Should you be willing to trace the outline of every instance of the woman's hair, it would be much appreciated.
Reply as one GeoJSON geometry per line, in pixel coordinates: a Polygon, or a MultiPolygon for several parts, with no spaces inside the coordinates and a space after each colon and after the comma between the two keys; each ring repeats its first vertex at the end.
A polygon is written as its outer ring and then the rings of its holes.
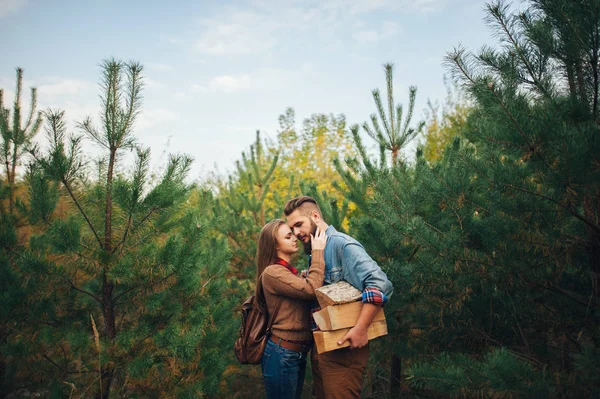
{"type": "Polygon", "coordinates": [[[261,277],[266,267],[275,263],[278,257],[277,254],[277,234],[281,226],[285,225],[285,221],[281,219],[276,219],[269,222],[263,227],[258,240],[256,259],[256,263],[257,269],[255,294],[257,299],[259,299],[259,304],[264,303],[264,295],[262,291],[262,286],[261,277]]]}

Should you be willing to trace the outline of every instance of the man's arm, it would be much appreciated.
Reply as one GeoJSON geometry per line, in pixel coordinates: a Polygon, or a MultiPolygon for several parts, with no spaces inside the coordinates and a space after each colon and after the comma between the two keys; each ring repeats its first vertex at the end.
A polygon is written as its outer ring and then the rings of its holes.
{"type": "Polygon", "coordinates": [[[343,266],[344,274],[343,278],[352,285],[361,291],[363,291],[368,288],[374,288],[378,290],[388,298],[393,294],[393,287],[387,276],[376,262],[369,256],[364,248],[358,243],[348,243],[343,246],[341,262],[343,266]]]}
{"type": "Polygon", "coordinates": [[[352,348],[359,348],[365,346],[368,342],[368,329],[379,310],[387,301],[387,295],[391,295],[393,291],[392,284],[376,262],[369,256],[361,245],[353,244],[349,244],[344,247],[343,252],[343,257],[344,271],[346,280],[356,287],[363,290],[362,298],[363,304],[357,323],[337,344],[341,344],[348,339],[352,348]]]}
{"type": "Polygon", "coordinates": [[[339,346],[349,339],[351,348],[361,348],[368,344],[368,329],[374,319],[380,308],[380,306],[369,303],[364,303],[356,325],[348,331],[344,337],[338,342],[339,346]]]}

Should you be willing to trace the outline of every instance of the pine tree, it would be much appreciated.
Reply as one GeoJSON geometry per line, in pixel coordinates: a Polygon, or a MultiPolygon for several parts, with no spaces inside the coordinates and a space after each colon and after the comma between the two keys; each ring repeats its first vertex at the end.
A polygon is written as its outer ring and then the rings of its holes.
{"type": "MultiPolygon", "coordinates": [[[[389,177],[394,176],[401,181],[395,183],[394,188],[403,191],[412,177],[412,172],[401,154],[406,147],[423,129],[426,123],[420,120],[415,128],[411,125],[417,89],[413,85],[409,90],[409,100],[407,112],[403,122],[403,104],[394,104],[393,89],[393,64],[384,64],[387,87],[387,115],[378,89],[374,89],[372,93],[378,114],[371,114],[371,126],[366,121],[363,125],[364,131],[379,144],[379,161],[371,160],[362,142],[358,126],[352,126],[351,131],[363,165],[355,158],[347,158],[348,169],[343,168],[340,161],[336,161],[336,168],[341,175],[348,189],[344,190],[342,186],[336,183],[337,189],[345,193],[346,197],[355,204],[362,213],[354,220],[367,223],[356,230],[367,246],[384,270],[390,267],[391,259],[387,256],[390,252],[396,255],[401,242],[396,236],[390,236],[389,225],[379,225],[377,231],[372,228],[374,214],[372,208],[373,196],[376,198],[389,188],[382,187],[390,183],[389,177]],[[384,128],[380,128],[380,121],[384,128]],[[391,166],[388,161],[391,157],[391,166]]],[[[389,391],[392,396],[398,396],[402,373],[402,361],[397,352],[392,352],[389,365],[390,381],[389,391]]],[[[389,354],[387,349],[374,344],[375,353],[389,354]]],[[[393,315],[401,314],[395,305],[388,306],[388,312],[393,315]]],[[[398,327],[394,324],[399,319],[392,317],[390,326],[393,336],[398,327]]],[[[394,276],[390,271],[391,282],[396,283],[394,276]]],[[[366,384],[376,384],[372,380],[366,384]]]]}
{"type": "Polygon", "coordinates": [[[35,158],[27,177],[29,201],[21,207],[40,231],[32,237],[27,248],[17,255],[13,269],[19,283],[27,293],[16,313],[29,315],[14,322],[20,334],[12,337],[2,350],[11,369],[6,373],[21,381],[27,381],[36,392],[59,396],[178,396],[185,397],[214,396],[220,391],[220,380],[230,357],[222,355],[223,348],[232,345],[235,329],[231,312],[233,305],[230,300],[220,298],[228,288],[223,277],[230,257],[225,241],[215,236],[211,213],[213,197],[204,191],[195,209],[186,203],[193,186],[186,182],[192,159],[182,155],[171,156],[162,176],[156,184],[150,185],[148,175],[150,152],[136,145],[133,128],[141,106],[142,68],[139,64],[108,60],[103,63],[101,128],[96,128],[89,117],[79,125],[86,137],[103,147],[107,155],[99,163],[98,176],[91,176],[81,146],[84,136],[67,133],[63,111],[47,111],[45,118],[49,145],[46,151],[36,147],[32,152],[35,158]],[[56,199],[54,187],[71,200],[72,206],[64,216],[54,213],[56,199]],[[120,164],[124,150],[135,150],[136,158],[132,173],[122,171],[120,164]]]}
{"type": "Polygon", "coordinates": [[[502,44],[497,50],[487,47],[475,56],[460,48],[448,56],[448,66],[472,98],[474,107],[463,130],[464,138],[456,138],[437,163],[430,165],[418,149],[415,165],[398,164],[388,169],[365,157],[349,164],[359,176],[352,179],[349,170],[341,170],[350,189],[349,198],[358,198],[363,216],[351,220],[359,238],[382,265],[394,283],[395,293],[389,305],[392,351],[404,360],[405,387],[446,397],[593,397],[600,387],[598,267],[600,242],[600,182],[597,97],[600,5],[597,1],[575,2],[536,0],[522,13],[513,15],[502,1],[488,5],[487,22],[495,29],[502,44]]]}
{"type": "MultiPolygon", "coordinates": [[[[283,208],[285,201],[302,193],[311,193],[318,196],[322,195],[333,220],[343,223],[347,213],[352,211],[351,205],[345,203],[343,196],[333,185],[337,174],[334,164],[335,157],[351,155],[355,151],[346,128],[345,116],[341,115],[314,114],[304,120],[301,131],[296,130],[294,109],[288,108],[284,114],[279,117],[280,129],[276,142],[261,139],[258,131],[255,141],[247,152],[242,153],[242,159],[236,163],[236,168],[226,181],[218,181],[213,188],[218,194],[215,209],[221,232],[228,237],[233,253],[231,273],[235,281],[245,284],[254,279],[254,258],[256,251],[256,244],[262,226],[271,219],[283,217],[283,208]]],[[[296,261],[298,265],[304,266],[305,258],[299,257],[296,261]]],[[[344,189],[343,182],[337,183],[344,189]]]]}
{"type": "MultiPolygon", "coordinates": [[[[24,243],[31,227],[29,221],[19,211],[23,201],[23,185],[17,180],[18,166],[22,165],[24,156],[40,126],[40,114],[36,112],[37,93],[35,88],[31,88],[31,98],[29,115],[23,127],[21,106],[23,69],[17,67],[17,77],[14,103],[11,116],[10,110],[4,107],[4,90],[0,88],[0,133],[2,148],[0,156],[4,169],[5,178],[0,180],[0,290],[3,294],[1,303],[0,318],[0,343],[2,350],[0,354],[0,392],[10,392],[19,386],[14,382],[10,364],[4,351],[6,343],[20,334],[13,320],[22,320],[24,315],[18,311],[19,304],[23,302],[32,291],[18,285],[18,271],[15,267],[15,261],[22,251],[24,243]]],[[[51,186],[44,193],[47,198],[56,198],[55,193],[51,186]]],[[[31,177],[28,173],[26,178],[31,177]]]]}
{"type": "Polygon", "coordinates": [[[17,68],[17,74],[16,89],[13,108],[11,116],[10,110],[4,107],[4,90],[0,88],[0,133],[2,141],[2,150],[0,153],[0,159],[5,167],[6,188],[9,192],[8,200],[9,204],[9,211],[12,212],[15,200],[15,185],[16,181],[17,167],[24,153],[30,144],[33,137],[38,133],[41,122],[41,113],[36,111],[37,97],[37,88],[31,88],[31,98],[29,114],[24,126],[22,119],[23,116],[21,106],[22,90],[23,68],[17,68]]]}
{"type": "Polygon", "coordinates": [[[383,65],[386,74],[387,92],[387,110],[388,114],[386,116],[386,109],[382,101],[379,89],[373,89],[372,94],[377,108],[378,114],[373,114],[370,116],[372,127],[366,121],[363,125],[365,132],[371,137],[383,148],[391,153],[391,160],[393,165],[397,164],[400,151],[413,139],[421,132],[425,124],[423,121],[419,122],[416,128],[411,127],[411,122],[414,110],[417,89],[413,85],[409,89],[409,100],[406,115],[403,115],[403,104],[395,104],[393,94],[393,64],[388,63],[383,65]]]}
{"type": "Polygon", "coordinates": [[[451,84],[445,80],[447,91],[447,96],[441,108],[439,104],[428,101],[427,120],[424,132],[423,152],[426,159],[430,162],[435,162],[441,157],[445,148],[452,143],[454,138],[458,136],[462,136],[462,132],[471,111],[471,106],[459,87],[451,84]]]}
{"type": "Polygon", "coordinates": [[[328,196],[330,196],[341,204],[344,196],[337,191],[332,189],[334,181],[339,180],[334,164],[335,159],[355,155],[355,149],[352,142],[352,138],[346,126],[346,120],[343,114],[338,115],[318,113],[304,119],[301,128],[296,127],[294,110],[289,108],[279,117],[280,129],[277,139],[276,147],[281,155],[279,165],[275,170],[272,188],[275,193],[285,193],[282,199],[284,201],[303,192],[302,184],[308,184],[315,185],[320,192],[326,191],[328,196]],[[294,178],[291,193],[287,176],[294,178]]]}
{"type": "Polygon", "coordinates": [[[279,155],[266,145],[261,139],[259,130],[255,141],[247,152],[242,153],[242,160],[236,162],[236,171],[228,177],[228,182],[217,187],[218,195],[214,210],[216,216],[219,221],[218,225],[219,231],[229,240],[233,255],[231,266],[232,275],[242,279],[254,275],[255,265],[256,244],[261,230],[266,222],[280,216],[283,205],[273,202],[273,193],[270,187],[273,180],[273,174],[278,163],[279,155]]]}

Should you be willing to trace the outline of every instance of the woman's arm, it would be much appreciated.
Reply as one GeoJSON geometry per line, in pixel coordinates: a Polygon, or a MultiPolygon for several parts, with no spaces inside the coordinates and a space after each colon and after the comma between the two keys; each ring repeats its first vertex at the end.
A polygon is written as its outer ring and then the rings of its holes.
{"type": "Polygon", "coordinates": [[[266,268],[263,274],[262,281],[264,290],[273,294],[292,298],[303,299],[314,299],[315,295],[314,290],[323,286],[324,270],[324,250],[312,249],[312,263],[306,278],[297,276],[293,274],[285,267],[278,265],[272,265],[266,268]]]}
{"type": "Polygon", "coordinates": [[[322,229],[318,229],[315,237],[311,236],[312,250],[312,261],[306,277],[300,277],[293,274],[286,268],[278,265],[272,265],[266,268],[263,274],[262,281],[264,290],[276,295],[280,295],[300,299],[315,299],[314,290],[321,287],[323,284],[325,261],[324,263],[324,250],[326,243],[327,237],[322,229]]]}

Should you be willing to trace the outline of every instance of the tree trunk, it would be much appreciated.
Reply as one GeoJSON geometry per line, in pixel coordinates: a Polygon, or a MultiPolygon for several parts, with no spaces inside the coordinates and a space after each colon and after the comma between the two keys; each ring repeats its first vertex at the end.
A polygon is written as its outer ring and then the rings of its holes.
{"type": "MultiPolygon", "coordinates": [[[[260,204],[260,226],[264,226],[266,222],[265,221],[264,202],[263,200],[260,204]]],[[[259,201],[262,197],[263,193],[263,188],[262,184],[259,184],[258,187],[259,188],[258,193],[258,195],[259,201]]]]}
{"type": "MultiPolygon", "coordinates": [[[[114,287],[113,283],[109,281],[104,276],[103,289],[103,311],[105,327],[105,330],[110,343],[112,343],[116,336],[116,328],[114,308],[112,297],[114,287]]],[[[111,385],[114,375],[113,367],[109,366],[101,369],[102,376],[101,383],[102,389],[100,398],[105,399],[109,398],[111,385]]]]}
{"type": "MultiPolygon", "coordinates": [[[[390,398],[402,398],[402,362],[400,357],[393,353],[391,358],[390,375],[390,398]]],[[[403,313],[400,309],[395,312],[395,318],[399,326],[402,324],[403,313]]]]}
{"type": "Polygon", "coordinates": [[[576,60],[576,75],[577,79],[578,89],[580,96],[581,101],[587,105],[589,110],[590,103],[588,97],[588,95],[585,84],[586,82],[583,65],[582,66],[582,61],[580,58],[576,60]]]}
{"type": "MultiPolygon", "coordinates": [[[[590,266],[591,278],[593,301],[596,305],[600,304],[600,236],[593,228],[588,228],[589,243],[587,249],[590,261],[590,266]]],[[[600,220],[600,189],[597,190],[595,198],[591,195],[588,194],[584,196],[584,208],[586,218],[594,222],[598,225],[600,220]]]]}
{"type": "Polygon", "coordinates": [[[10,164],[8,159],[6,159],[5,162],[7,183],[9,191],[9,213],[13,213],[13,207],[14,201],[13,196],[14,198],[13,191],[13,187],[11,183],[10,164]]]}
{"type": "Polygon", "coordinates": [[[390,397],[394,398],[398,398],[402,397],[401,385],[402,383],[402,371],[401,358],[394,354],[391,359],[391,363],[390,388],[390,397]]]}
{"type": "MultiPolygon", "coordinates": [[[[109,257],[112,250],[112,184],[115,160],[116,158],[116,148],[111,148],[107,173],[105,215],[104,250],[107,257],[109,257]]],[[[102,301],[105,329],[109,342],[112,344],[116,336],[116,328],[113,299],[112,297],[114,288],[113,282],[107,279],[106,274],[109,268],[109,264],[104,264],[103,288],[102,301]]],[[[107,399],[110,394],[110,390],[114,374],[114,369],[110,366],[101,369],[102,376],[101,383],[102,388],[101,395],[102,399],[107,399]]]]}
{"type": "Polygon", "coordinates": [[[116,157],[116,148],[112,147],[110,151],[109,162],[107,173],[106,193],[105,208],[105,221],[104,244],[104,250],[108,256],[112,250],[112,184],[114,168],[114,165],[116,157]]]}

